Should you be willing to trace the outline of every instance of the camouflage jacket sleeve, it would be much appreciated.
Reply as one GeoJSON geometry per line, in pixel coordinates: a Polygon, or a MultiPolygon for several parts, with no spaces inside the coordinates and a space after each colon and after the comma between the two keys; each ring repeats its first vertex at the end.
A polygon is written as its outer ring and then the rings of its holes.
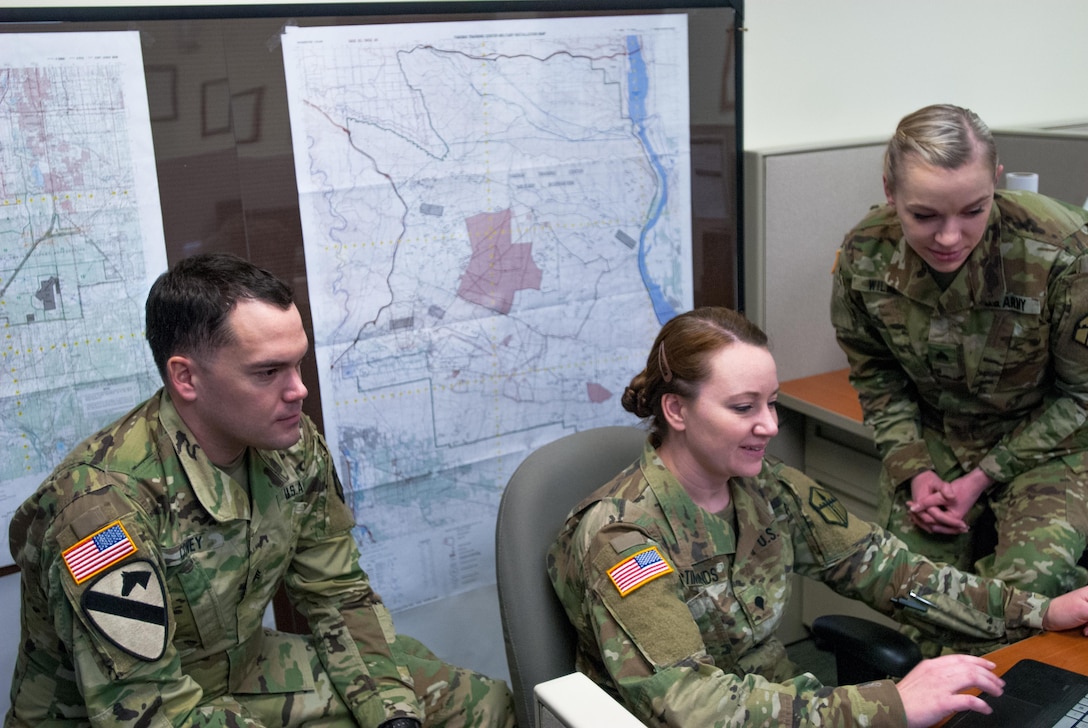
{"type": "Polygon", "coordinates": [[[922,632],[955,650],[966,650],[977,642],[1016,641],[1042,630],[1042,619],[1050,600],[1045,597],[1009,587],[1002,582],[969,574],[911,553],[902,541],[875,525],[853,517],[835,497],[798,470],[781,465],[775,470],[789,497],[783,499],[796,530],[795,565],[798,573],[823,581],[844,596],[860,600],[902,622],[916,625],[922,632]],[[908,598],[913,594],[922,600],[908,598]]]}
{"type": "Polygon", "coordinates": [[[304,430],[304,436],[313,438],[319,455],[315,487],[325,490],[323,507],[314,508],[311,521],[301,532],[297,550],[286,576],[288,592],[294,604],[308,620],[320,658],[336,688],[361,725],[376,725],[394,716],[411,716],[423,721],[424,713],[415,696],[412,681],[403,658],[394,647],[395,632],[391,616],[360,566],[360,555],[351,531],[354,525],[354,515],[344,502],[342,489],[323,439],[313,430],[304,430]]]}
{"type": "Polygon", "coordinates": [[[388,615],[362,573],[351,534],[352,516],[344,504],[325,446],[306,417],[300,446],[249,457],[249,478],[260,494],[247,499],[235,480],[231,488],[196,448],[188,446],[165,398],[155,397],[78,448],[13,516],[8,537],[21,572],[23,598],[21,647],[12,690],[14,725],[42,725],[63,714],[97,726],[251,726],[234,694],[283,694],[312,685],[311,658],[301,640],[266,640],[260,621],[272,589],[286,578],[317,636],[316,645],[334,683],[364,725],[376,725],[392,715],[419,715],[414,694],[388,644],[393,633],[388,615]],[[259,531],[276,543],[260,553],[261,534],[250,533],[249,523],[267,517],[259,531]],[[197,493],[193,478],[215,480],[197,493]],[[178,446],[186,459],[172,460],[178,446]]]}
{"type": "Polygon", "coordinates": [[[654,544],[654,529],[634,524],[654,519],[636,515],[629,501],[620,509],[605,500],[584,513],[576,530],[561,538],[551,553],[552,582],[579,633],[580,653],[599,655],[600,665],[587,670],[612,684],[622,702],[647,726],[769,726],[862,725],[899,726],[907,724],[898,692],[890,681],[873,682],[863,686],[825,687],[810,675],[775,674],[772,680],[755,673],[741,674],[727,673],[715,666],[709,658],[698,627],[682,596],[682,589],[675,572],[659,577],[622,597],[606,572],[624,557],[654,544]]]}
{"type": "Polygon", "coordinates": [[[848,235],[836,264],[831,302],[831,318],[839,345],[846,354],[850,365],[850,380],[858,394],[865,420],[875,431],[875,440],[892,483],[901,484],[918,474],[934,467],[922,435],[921,415],[914,393],[914,385],[874,326],[861,298],[853,289],[854,271],[846,251],[852,236],[848,235]]]}
{"type": "Polygon", "coordinates": [[[61,553],[89,523],[107,522],[120,526],[134,545],[134,553],[123,564],[144,564],[155,587],[161,583],[162,563],[154,544],[155,522],[140,505],[118,496],[125,486],[109,487],[110,475],[87,468],[61,472],[55,477],[75,483],[67,492],[90,491],[67,503],[48,503],[36,514],[22,513],[13,521],[11,535],[42,545],[41,557],[24,563],[24,591],[43,595],[23,602],[35,605],[23,618],[35,635],[54,633],[71,661],[71,672],[58,662],[53,675],[41,661],[48,654],[35,655],[32,669],[24,669],[19,703],[21,724],[36,725],[35,713],[68,703],[75,712],[85,710],[89,721],[94,726],[205,727],[248,724],[240,711],[200,709],[203,693],[199,685],[184,673],[169,631],[164,637],[162,651],[152,650],[142,658],[128,654],[103,638],[101,628],[92,628],[83,598],[96,581],[73,582],[61,553]],[[40,681],[54,693],[50,698],[40,701],[26,681],[40,681]]]}
{"type": "Polygon", "coordinates": [[[1050,363],[1053,379],[1051,390],[1037,409],[1019,427],[1002,439],[981,459],[979,466],[997,482],[1007,482],[1056,455],[1088,448],[1088,251],[1088,228],[1084,228],[1075,235],[1079,242],[1069,246],[1081,251],[1080,256],[1065,255],[1066,261],[1053,274],[1047,288],[1047,299],[1050,310],[1050,363]]]}

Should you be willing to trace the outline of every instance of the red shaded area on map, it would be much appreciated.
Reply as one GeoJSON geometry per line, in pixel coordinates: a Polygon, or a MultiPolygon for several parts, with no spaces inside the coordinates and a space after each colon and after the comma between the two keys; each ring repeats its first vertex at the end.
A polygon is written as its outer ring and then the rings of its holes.
{"type": "Polygon", "coordinates": [[[598,383],[594,382],[587,382],[587,396],[592,403],[601,403],[609,400],[612,396],[612,392],[598,383]]]}
{"type": "Polygon", "coordinates": [[[466,220],[472,251],[471,259],[461,279],[458,295],[464,299],[503,314],[508,313],[512,306],[515,292],[524,289],[539,290],[543,274],[531,258],[531,244],[511,244],[511,213],[509,209],[495,213],[481,213],[466,220]]]}

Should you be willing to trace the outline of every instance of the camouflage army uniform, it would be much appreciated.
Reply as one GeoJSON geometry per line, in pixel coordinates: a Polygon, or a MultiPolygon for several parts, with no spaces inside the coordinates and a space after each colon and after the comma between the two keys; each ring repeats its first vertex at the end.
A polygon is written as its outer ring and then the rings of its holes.
{"type": "Polygon", "coordinates": [[[374,726],[394,716],[413,716],[428,725],[500,725],[513,725],[509,693],[504,684],[440,662],[419,643],[394,632],[391,618],[359,566],[359,554],[350,531],[354,524],[324,442],[309,419],[303,418],[300,442],[285,451],[247,451],[248,490],[206,458],[163,391],[76,448],[16,514],[8,531],[12,553],[21,569],[23,601],[20,646],[6,726],[246,726],[283,725],[374,726]],[[275,632],[261,627],[266,608],[281,582],[312,629],[313,638],[275,632]],[[105,527],[132,553],[120,558],[104,556],[102,573],[90,575],[68,550],[105,527]]]}
{"type": "Polygon", "coordinates": [[[831,306],[832,321],[851,366],[851,378],[884,459],[878,522],[891,528],[916,551],[1051,596],[1088,584],[1088,572],[1076,565],[1088,537],[1088,274],[1088,212],[1033,193],[998,191],[983,238],[945,291],[941,290],[920,257],[907,245],[893,207],[878,207],[847,236],[839,253],[831,306]],[[969,543],[976,531],[957,537],[930,534],[911,525],[905,506],[912,476],[931,469],[947,482],[965,474],[978,466],[996,482],[967,517],[972,524],[985,514],[997,521],[997,543],[969,543]]]}
{"type": "Polygon", "coordinates": [[[574,508],[547,558],[553,585],[578,633],[577,667],[612,693],[648,726],[901,726],[907,723],[898,692],[890,680],[836,688],[822,686],[811,674],[799,674],[775,635],[790,596],[790,575],[795,572],[821,580],[844,595],[859,598],[951,644],[1020,639],[1040,628],[1048,600],[930,562],[907,552],[900,541],[883,530],[851,517],[838,501],[797,470],[766,461],[759,477],[730,480],[733,514],[712,514],[698,508],[648,444],[641,459],[574,508]],[[623,595],[609,574],[636,554],[657,552],[671,568],[623,595]],[[937,605],[925,614],[896,606],[892,599],[905,598],[912,589],[937,605]]]}

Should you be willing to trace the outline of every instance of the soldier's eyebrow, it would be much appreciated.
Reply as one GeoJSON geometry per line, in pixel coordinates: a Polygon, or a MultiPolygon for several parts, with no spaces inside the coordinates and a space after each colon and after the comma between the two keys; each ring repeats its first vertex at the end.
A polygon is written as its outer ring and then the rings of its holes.
{"type": "MultiPolygon", "coordinates": [[[[936,209],[922,202],[907,202],[906,207],[913,212],[937,212],[936,209]]],[[[978,198],[970,202],[961,209],[966,210],[975,208],[982,205],[992,197],[989,195],[983,195],[978,198]]]]}
{"type": "Polygon", "coordinates": [[[276,360],[270,359],[252,362],[247,366],[251,369],[258,370],[276,368],[281,368],[287,366],[291,366],[291,364],[285,360],[276,360]]]}
{"type": "Polygon", "coordinates": [[[253,370],[288,367],[293,367],[299,365],[306,357],[309,353],[309,345],[297,359],[277,358],[270,358],[251,362],[246,366],[253,370]]]}
{"type": "MultiPolygon", "coordinates": [[[[743,400],[758,399],[764,397],[764,392],[757,390],[750,390],[752,391],[739,392],[729,395],[728,400],[732,400],[736,399],[743,400]]],[[[776,388],[769,395],[768,399],[773,399],[779,396],[780,388],[776,388]]]]}

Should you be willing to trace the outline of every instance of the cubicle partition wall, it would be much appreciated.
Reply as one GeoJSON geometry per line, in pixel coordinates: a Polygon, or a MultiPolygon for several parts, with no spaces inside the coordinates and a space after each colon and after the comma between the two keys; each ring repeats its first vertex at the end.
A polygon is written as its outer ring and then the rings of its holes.
{"type": "MultiPolygon", "coordinates": [[[[745,313],[768,333],[782,382],[844,368],[847,360],[836,344],[828,313],[835,252],[846,232],[872,205],[883,201],[880,170],[884,141],[864,140],[851,143],[745,152],[745,313]]],[[[786,406],[780,406],[780,429],[769,449],[774,455],[803,470],[832,489],[855,514],[865,516],[873,510],[876,495],[864,491],[876,462],[871,444],[854,434],[827,427],[786,406]]],[[[877,619],[878,614],[858,603],[839,598],[822,585],[797,576],[793,585],[793,599],[780,635],[787,642],[806,637],[806,627],[819,614],[843,613],[877,619]]]]}
{"type": "Polygon", "coordinates": [[[880,168],[883,151],[883,141],[869,140],[833,145],[745,152],[745,314],[768,332],[777,361],[779,379],[784,381],[844,367],[847,361],[835,343],[828,312],[831,289],[831,273],[837,247],[850,227],[860,219],[871,205],[883,202],[880,168]]]}
{"type": "Polygon", "coordinates": [[[1011,130],[996,130],[994,134],[1004,172],[1036,172],[1039,176],[1039,192],[1071,204],[1083,206],[1088,202],[1088,124],[1071,124],[1054,128],[1011,130]]]}

